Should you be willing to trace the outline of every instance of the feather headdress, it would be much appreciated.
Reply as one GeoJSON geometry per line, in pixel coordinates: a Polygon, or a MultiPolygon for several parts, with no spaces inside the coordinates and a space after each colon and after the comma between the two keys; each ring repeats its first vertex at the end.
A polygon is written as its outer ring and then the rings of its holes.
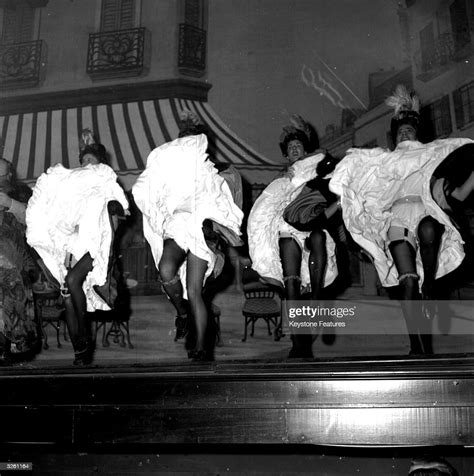
{"type": "Polygon", "coordinates": [[[299,115],[293,114],[290,118],[290,125],[283,127],[283,131],[280,135],[279,144],[283,155],[286,156],[288,143],[293,140],[298,140],[302,143],[304,148],[307,153],[313,152],[318,146],[318,141],[316,132],[313,126],[299,115]]]}
{"type": "Polygon", "coordinates": [[[404,85],[398,85],[392,95],[385,100],[385,104],[394,109],[394,113],[391,123],[391,133],[393,141],[395,144],[398,128],[404,124],[410,124],[417,132],[420,120],[419,109],[420,111],[420,102],[419,98],[415,92],[409,92],[404,85]]]}
{"type": "Polygon", "coordinates": [[[179,137],[184,137],[184,136],[201,134],[206,132],[206,128],[205,126],[197,114],[187,109],[183,109],[180,114],[180,119],[178,124],[179,130],[179,137]]]}
{"type": "Polygon", "coordinates": [[[180,114],[180,120],[183,122],[190,122],[195,125],[202,125],[202,123],[200,119],[197,115],[197,114],[187,109],[183,109],[180,114]]]}
{"type": "Polygon", "coordinates": [[[107,163],[106,151],[104,146],[97,141],[92,131],[88,128],[84,128],[81,133],[79,140],[79,157],[82,161],[82,157],[89,153],[95,156],[102,163],[107,163]]]}
{"type": "Polygon", "coordinates": [[[96,143],[96,141],[91,129],[87,128],[86,128],[82,130],[81,135],[79,139],[79,151],[82,152],[85,148],[86,146],[91,145],[96,143]]]}
{"type": "Polygon", "coordinates": [[[419,99],[415,92],[409,92],[404,85],[398,85],[392,95],[386,99],[385,104],[394,109],[394,116],[397,117],[402,113],[407,111],[411,111],[419,113],[420,103],[419,99]]]}

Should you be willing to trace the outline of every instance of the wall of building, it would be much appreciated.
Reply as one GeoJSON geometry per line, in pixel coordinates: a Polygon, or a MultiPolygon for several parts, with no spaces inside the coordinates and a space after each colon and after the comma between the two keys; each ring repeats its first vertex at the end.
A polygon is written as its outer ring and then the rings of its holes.
{"type": "MultiPolygon", "coordinates": [[[[460,87],[470,83],[474,80],[474,70],[472,66],[474,59],[474,43],[473,26],[470,24],[471,38],[471,52],[461,60],[450,62],[430,75],[423,75],[420,60],[420,31],[432,21],[434,26],[434,38],[438,37],[437,24],[437,12],[441,8],[448,8],[450,4],[442,0],[417,0],[407,9],[409,29],[409,51],[411,55],[409,59],[412,67],[412,74],[413,88],[418,94],[422,107],[430,104],[447,95],[449,95],[452,130],[451,137],[463,137],[474,138],[474,123],[469,123],[458,129],[456,122],[453,97],[453,92],[460,87]]],[[[355,144],[361,147],[371,141],[376,140],[378,145],[384,147],[390,145],[386,138],[390,128],[391,111],[385,106],[381,104],[362,115],[355,124],[355,144]]]]}
{"type": "Polygon", "coordinates": [[[381,104],[359,118],[355,123],[354,142],[356,146],[360,147],[375,143],[380,147],[388,147],[389,145],[387,138],[387,134],[390,130],[391,111],[385,104],[381,104]]]}
{"type": "Polygon", "coordinates": [[[213,86],[208,97],[214,108],[231,128],[263,154],[276,160],[282,160],[277,141],[283,126],[287,125],[291,114],[297,113],[314,123],[321,137],[324,133],[326,124],[340,124],[341,108],[331,103],[326,96],[303,83],[301,74],[303,65],[311,68],[317,77],[319,71],[324,72],[351,107],[362,107],[323,65],[321,58],[363,102],[368,103],[367,79],[368,72],[402,66],[402,59],[396,2],[381,1],[314,0],[209,0],[209,50],[208,77],[213,86]]]}
{"type": "MultiPolygon", "coordinates": [[[[474,70],[472,66],[474,57],[474,37],[472,33],[474,25],[472,23],[474,17],[470,17],[471,45],[471,54],[459,61],[452,61],[429,78],[423,77],[419,58],[420,44],[420,31],[432,22],[434,27],[435,40],[439,36],[437,13],[440,9],[446,11],[450,4],[442,0],[431,1],[427,0],[418,0],[413,6],[408,9],[410,17],[410,31],[412,58],[414,88],[419,95],[422,105],[432,103],[446,95],[450,95],[451,115],[453,130],[451,137],[474,137],[474,125],[465,127],[461,130],[457,129],[454,112],[452,93],[460,87],[469,83],[474,80],[474,70]]],[[[470,2],[465,2],[469,9],[474,9],[470,2]]],[[[446,21],[450,22],[449,11],[448,9],[446,21]]],[[[451,32],[450,23],[447,33],[451,32]]]]}
{"type": "Polygon", "coordinates": [[[38,38],[44,41],[47,48],[42,73],[43,80],[39,86],[30,88],[2,90],[3,97],[52,92],[112,85],[127,82],[137,83],[137,88],[141,82],[169,79],[177,77],[177,35],[179,3],[172,0],[142,0],[136,2],[138,10],[137,17],[141,19],[136,25],[146,27],[150,34],[150,43],[148,63],[149,67],[146,73],[136,77],[94,80],[86,73],[89,34],[100,31],[100,22],[101,0],[49,0],[46,6],[39,9],[39,31],[38,38]]]}
{"type": "MultiPolygon", "coordinates": [[[[207,32],[207,75],[200,79],[212,85],[208,101],[230,129],[256,150],[276,162],[285,164],[277,143],[282,127],[288,124],[291,114],[297,113],[313,123],[322,136],[327,124],[339,124],[342,106],[333,103],[327,96],[304,81],[302,75],[303,67],[311,68],[316,76],[323,71],[328,82],[325,92],[334,87],[346,106],[362,108],[357,99],[368,105],[367,77],[370,72],[404,65],[398,21],[397,4],[378,0],[374,6],[374,0],[341,0],[337,3],[325,0],[209,0],[207,32]]],[[[140,24],[151,33],[150,68],[142,76],[94,81],[85,73],[89,33],[98,32],[101,0],[50,0],[41,11],[39,38],[46,42],[48,50],[44,68],[44,80],[38,87],[3,91],[5,97],[132,83],[140,87],[140,83],[181,77],[177,71],[177,46],[180,3],[174,0],[140,0],[140,24]]],[[[370,130],[355,142],[360,146],[373,139],[374,133],[370,130]]],[[[386,129],[384,125],[384,131],[377,138],[378,143],[384,144],[386,129]]],[[[271,171],[260,179],[267,182],[274,175],[271,171]]]]}

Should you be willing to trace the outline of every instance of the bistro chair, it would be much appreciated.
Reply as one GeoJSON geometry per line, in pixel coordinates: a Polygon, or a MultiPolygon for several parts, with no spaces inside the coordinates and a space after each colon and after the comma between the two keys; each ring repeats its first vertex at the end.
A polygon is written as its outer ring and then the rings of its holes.
{"type": "Polygon", "coordinates": [[[277,332],[278,324],[281,314],[280,304],[275,297],[275,288],[260,282],[258,274],[248,266],[243,271],[242,276],[243,288],[245,299],[242,309],[242,313],[245,319],[244,324],[244,335],[242,342],[246,342],[249,324],[251,327],[250,336],[254,336],[255,324],[260,318],[267,323],[268,334],[272,336],[272,331],[271,326],[277,332]]]}
{"type": "Polygon", "coordinates": [[[67,342],[67,331],[65,323],[65,309],[62,297],[59,290],[53,287],[49,286],[49,283],[41,282],[33,285],[33,296],[36,316],[38,320],[39,325],[43,342],[43,349],[47,350],[49,347],[48,340],[47,327],[50,326],[55,330],[56,334],[57,347],[61,349],[62,345],[60,339],[61,326],[63,328],[64,338],[67,342]]]}
{"type": "Polygon", "coordinates": [[[101,342],[102,346],[106,348],[110,346],[110,343],[109,339],[111,338],[113,343],[117,344],[121,347],[127,347],[132,350],[134,347],[130,339],[129,320],[130,316],[119,315],[114,311],[96,311],[90,314],[90,317],[93,324],[92,326],[93,332],[93,340],[96,341],[98,333],[102,330],[101,342]]]}

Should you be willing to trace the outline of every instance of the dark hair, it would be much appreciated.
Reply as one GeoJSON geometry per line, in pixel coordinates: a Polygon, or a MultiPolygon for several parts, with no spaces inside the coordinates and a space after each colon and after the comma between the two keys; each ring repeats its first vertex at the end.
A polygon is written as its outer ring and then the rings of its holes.
{"type": "Polygon", "coordinates": [[[97,158],[100,163],[107,164],[107,158],[106,151],[105,147],[101,144],[93,143],[95,144],[90,144],[85,146],[81,151],[79,155],[80,162],[86,154],[90,154],[97,158]]]}
{"type": "Polygon", "coordinates": [[[209,135],[207,129],[204,125],[200,124],[196,124],[190,123],[192,124],[184,124],[180,126],[180,130],[178,136],[180,138],[188,136],[203,134],[209,135]]]}
{"type": "Polygon", "coordinates": [[[286,157],[288,153],[287,152],[288,145],[292,140],[297,140],[301,142],[305,151],[310,153],[309,148],[310,147],[308,138],[304,132],[299,130],[294,131],[286,134],[283,140],[280,141],[279,145],[281,150],[284,157],[286,157]]]}

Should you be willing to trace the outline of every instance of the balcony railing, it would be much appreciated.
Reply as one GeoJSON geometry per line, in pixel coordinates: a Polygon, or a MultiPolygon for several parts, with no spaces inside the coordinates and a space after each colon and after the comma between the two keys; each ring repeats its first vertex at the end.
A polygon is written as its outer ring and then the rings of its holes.
{"type": "Polygon", "coordinates": [[[417,71],[417,77],[424,81],[432,79],[440,74],[444,71],[454,62],[462,60],[471,53],[471,44],[470,42],[461,48],[457,48],[455,41],[451,32],[446,32],[438,36],[435,40],[432,47],[429,51],[418,50],[415,54],[415,60],[417,71]]]}
{"type": "Polygon", "coordinates": [[[36,86],[39,82],[40,78],[41,59],[44,48],[42,40],[13,44],[0,45],[0,89],[6,89],[19,88],[36,86]]]}
{"type": "Polygon", "coordinates": [[[206,65],[206,31],[187,24],[180,24],[179,29],[179,42],[178,69],[180,73],[192,76],[201,76],[205,73],[206,65]]]}
{"type": "Polygon", "coordinates": [[[107,32],[93,33],[89,35],[89,39],[87,63],[87,72],[92,78],[97,79],[115,77],[136,76],[142,74],[144,67],[145,41],[146,28],[135,28],[133,29],[122,30],[107,32]]]}

